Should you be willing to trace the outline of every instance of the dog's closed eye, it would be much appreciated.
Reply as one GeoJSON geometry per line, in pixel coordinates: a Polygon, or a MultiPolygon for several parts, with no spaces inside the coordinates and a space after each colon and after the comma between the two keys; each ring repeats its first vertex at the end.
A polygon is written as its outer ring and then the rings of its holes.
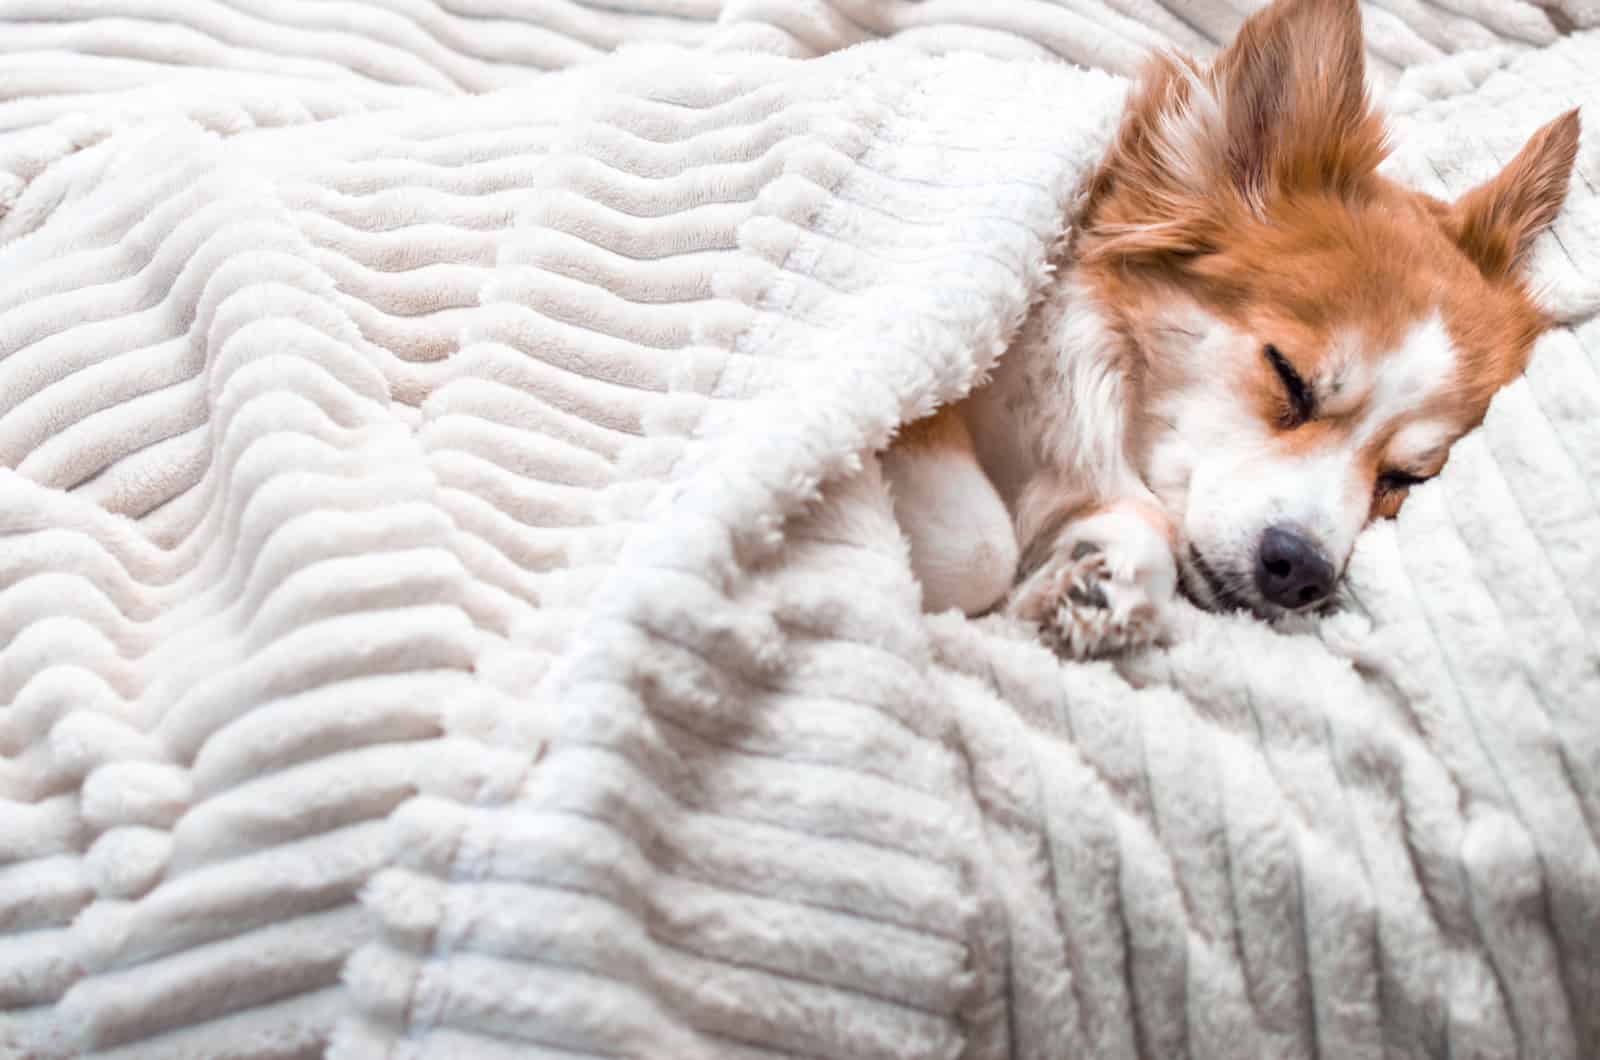
{"type": "Polygon", "coordinates": [[[1280,417],[1280,424],[1285,429],[1292,430],[1309,421],[1315,412],[1315,400],[1311,389],[1289,361],[1274,344],[1267,344],[1263,351],[1267,360],[1277,374],[1285,392],[1287,403],[1284,415],[1280,417]]]}
{"type": "Polygon", "coordinates": [[[1429,476],[1421,476],[1398,470],[1391,470],[1380,473],[1377,480],[1377,489],[1380,494],[1395,494],[1402,493],[1419,484],[1428,481],[1429,476]]]}
{"type": "Polygon", "coordinates": [[[1379,472],[1374,486],[1371,512],[1373,518],[1392,518],[1397,514],[1407,498],[1412,487],[1428,480],[1432,476],[1420,475],[1396,469],[1379,472]]]}

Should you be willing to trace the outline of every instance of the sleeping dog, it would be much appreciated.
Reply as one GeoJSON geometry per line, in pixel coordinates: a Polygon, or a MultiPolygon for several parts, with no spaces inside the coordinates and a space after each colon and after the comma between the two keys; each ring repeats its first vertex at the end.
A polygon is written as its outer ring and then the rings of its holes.
{"type": "Polygon", "coordinates": [[[1576,110],[1540,129],[1500,174],[1449,204],[1401,186],[1376,172],[1388,149],[1387,131],[1367,96],[1357,0],[1278,0],[1246,21],[1235,40],[1209,67],[1175,54],[1154,59],[1133,88],[1115,140],[1091,179],[1061,272],[989,383],[901,434],[883,460],[928,609],[980,613],[996,607],[1039,625],[1049,642],[1074,658],[1110,654],[1157,640],[1176,592],[1209,609],[1245,610],[1269,620],[1326,607],[1362,528],[1401,509],[1409,488],[1438,473],[1453,443],[1482,420],[1493,393],[1522,372],[1536,338],[1549,323],[1528,292],[1524,273],[1529,247],[1562,207],[1581,128],[1576,110]]]}

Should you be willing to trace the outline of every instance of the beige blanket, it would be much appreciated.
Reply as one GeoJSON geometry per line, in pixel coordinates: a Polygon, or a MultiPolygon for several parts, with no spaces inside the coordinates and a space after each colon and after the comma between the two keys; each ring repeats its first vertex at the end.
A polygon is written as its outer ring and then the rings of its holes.
{"type": "MultiPolygon", "coordinates": [[[[109,29],[90,18],[18,23],[33,48],[56,48],[56,92],[11,99],[0,244],[0,933],[0,1056],[758,1057],[1594,1056],[1600,1053],[1600,554],[1599,159],[1585,141],[1570,206],[1537,253],[1547,299],[1563,322],[1442,475],[1357,549],[1353,610],[1299,633],[1186,611],[1178,644],[1122,665],[1063,665],[1005,623],[924,616],[872,455],[899,425],[974,385],[1022,320],[1120,100],[1122,82],[1050,61],[939,54],[977,4],[726,5],[720,16],[686,0],[604,23],[693,44],[637,46],[471,96],[534,33],[488,6],[145,4],[109,29]],[[939,9],[951,18],[923,35],[804,60],[741,52],[754,42],[911,24],[939,9]],[[379,47],[390,30],[461,83],[437,88],[379,47]],[[237,74],[272,47],[307,57],[255,80],[237,74]],[[331,30],[268,32],[271,20],[356,19],[331,30]],[[132,62],[142,87],[76,87],[132,62]],[[167,27],[152,45],[132,14],[167,27]]],[[[1486,176],[1538,123],[1595,93],[1600,36],[1472,50],[1397,78],[1398,172],[1442,194],[1486,176]]],[[[1017,42],[1047,36],[1018,14],[1081,17],[1069,4],[980,7],[1017,42]]],[[[1106,1],[1161,35],[1168,8],[1106,1]]],[[[46,75],[41,51],[16,56],[8,85],[46,75]]],[[[1444,5],[1392,5],[1423,27],[1444,5]]],[[[602,17],[552,3],[549,18],[602,17]]]]}

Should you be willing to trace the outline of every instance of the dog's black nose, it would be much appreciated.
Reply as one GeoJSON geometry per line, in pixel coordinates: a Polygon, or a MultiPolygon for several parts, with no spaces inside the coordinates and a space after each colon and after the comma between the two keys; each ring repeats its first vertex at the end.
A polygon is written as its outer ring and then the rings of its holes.
{"type": "Polygon", "coordinates": [[[1319,546],[1299,531],[1281,526],[1267,528],[1262,535],[1257,552],[1255,576],[1258,589],[1267,600],[1284,608],[1295,609],[1316,603],[1326,598],[1332,589],[1335,579],[1334,567],[1319,546]]]}

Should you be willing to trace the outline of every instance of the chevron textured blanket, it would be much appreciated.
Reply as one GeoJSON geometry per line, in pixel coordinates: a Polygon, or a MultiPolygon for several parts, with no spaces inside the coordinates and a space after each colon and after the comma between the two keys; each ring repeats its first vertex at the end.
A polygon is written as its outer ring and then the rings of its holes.
{"type": "MultiPolygon", "coordinates": [[[[1208,50],[1251,4],[1117,0],[537,3],[154,1],[0,6],[0,584],[0,1057],[1095,1057],[1537,1057],[1600,1056],[1600,153],[1584,142],[1568,208],[1536,252],[1543,295],[1562,323],[1445,470],[1357,549],[1350,610],[1300,631],[1186,611],[1176,644],[1119,664],[1063,664],[1006,622],[924,615],[873,454],[905,423],[977,384],[1025,317],[1123,97],[1122,72],[1155,43],[1208,50]]],[[[1396,173],[1449,195],[1494,171],[1535,126],[1574,103],[1600,104],[1600,14],[1583,3],[1397,1],[1368,8],[1368,30],[1399,129],[1396,173]]]]}

